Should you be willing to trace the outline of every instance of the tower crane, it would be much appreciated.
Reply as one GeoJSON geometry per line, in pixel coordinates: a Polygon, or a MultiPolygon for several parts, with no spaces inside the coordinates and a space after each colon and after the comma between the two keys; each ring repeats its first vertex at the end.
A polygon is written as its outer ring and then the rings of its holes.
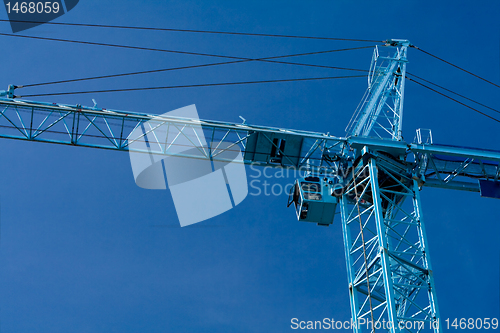
{"type": "MultiPolygon", "coordinates": [[[[333,223],[335,213],[339,211],[343,235],[351,312],[354,332],[368,331],[417,332],[424,330],[413,323],[426,323],[425,330],[442,331],[428,241],[426,235],[420,192],[425,187],[430,187],[475,192],[487,197],[500,198],[500,151],[435,144],[430,131],[418,130],[414,142],[406,142],[402,135],[403,106],[408,48],[412,46],[408,40],[393,39],[375,48],[368,76],[368,88],[348,126],[346,136],[334,136],[323,133],[214,121],[162,116],[89,107],[30,101],[16,98],[14,85],[0,93],[0,137],[5,138],[123,151],[133,151],[168,156],[180,136],[191,137],[200,129],[218,145],[212,145],[202,158],[215,159],[223,150],[238,146],[243,153],[243,163],[262,167],[306,169],[307,174],[295,182],[287,204],[294,207],[298,220],[327,226],[333,223]],[[155,131],[168,126],[165,141],[159,139],[155,131]],[[373,326],[378,322],[391,323],[380,329],[373,326]],[[147,140],[148,145],[131,145],[131,143],[147,140]],[[361,322],[371,322],[372,326],[355,325],[361,322]]],[[[190,141],[195,149],[197,145],[195,139],[190,141]]],[[[185,157],[200,158],[199,153],[192,156],[185,157]]]]}

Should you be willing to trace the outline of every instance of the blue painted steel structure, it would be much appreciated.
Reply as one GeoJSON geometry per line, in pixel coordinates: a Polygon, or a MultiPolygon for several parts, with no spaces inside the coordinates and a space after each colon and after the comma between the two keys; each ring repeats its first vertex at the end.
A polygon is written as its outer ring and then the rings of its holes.
{"type": "MultiPolygon", "coordinates": [[[[203,154],[183,155],[187,158],[222,160],[223,152],[237,146],[244,152],[243,163],[276,168],[300,168],[308,171],[318,185],[299,186],[308,179],[297,181],[298,197],[302,198],[300,203],[295,198],[299,220],[331,224],[336,207],[340,208],[353,322],[385,322],[385,328],[366,329],[367,325],[355,327],[354,332],[369,331],[420,332],[419,323],[425,323],[425,329],[429,330],[429,324],[439,318],[439,314],[419,192],[424,186],[479,192],[496,197],[500,172],[500,152],[487,150],[433,144],[432,139],[424,140],[421,132],[417,132],[417,140],[412,143],[403,142],[401,134],[407,49],[411,44],[405,40],[388,40],[386,46],[375,49],[368,79],[368,89],[348,128],[348,137],[338,137],[319,133],[251,125],[159,116],[88,107],[27,101],[14,98],[14,85],[0,93],[0,137],[15,139],[123,151],[133,150],[139,152],[169,155],[175,145],[180,144],[178,138],[183,137],[195,147],[200,148],[198,135],[200,126],[213,145],[201,148],[203,154]],[[321,202],[328,206],[317,205],[321,211],[315,212],[309,207],[310,216],[301,216],[304,199],[315,204],[321,202]],[[145,140],[148,135],[148,145],[131,145],[145,148],[138,150],[129,144],[145,140]],[[161,142],[150,138],[166,138],[161,142]],[[143,131],[133,131],[140,126],[143,131]],[[387,328],[387,321],[393,326],[387,328]]],[[[442,332],[441,327],[435,326],[433,332],[442,332]]]]}
{"type": "MultiPolygon", "coordinates": [[[[344,179],[347,184],[341,198],[341,213],[351,306],[352,320],[360,325],[354,328],[354,332],[382,330],[393,332],[419,332],[437,324],[433,332],[440,332],[437,299],[422,215],[418,184],[422,177],[406,164],[406,150],[396,148],[388,149],[367,145],[356,147],[354,155],[356,159],[344,179]]],[[[404,83],[409,42],[405,40],[390,40],[388,44],[390,54],[382,58],[377,47],[374,52],[370,74],[367,96],[353,121],[350,132],[352,136],[385,138],[392,141],[401,141],[401,122],[403,115],[404,83]]],[[[350,149],[344,149],[344,159],[348,158],[350,149]]]]}
{"type": "Polygon", "coordinates": [[[368,88],[362,100],[348,126],[347,131],[349,135],[366,137],[373,136],[398,140],[402,139],[402,123],[404,92],[407,57],[407,50],[410,45],[409,41],[403,40],[388,40],[386,46],[381,49],[378,45],[375,48],[368,77],[368,88]]]}

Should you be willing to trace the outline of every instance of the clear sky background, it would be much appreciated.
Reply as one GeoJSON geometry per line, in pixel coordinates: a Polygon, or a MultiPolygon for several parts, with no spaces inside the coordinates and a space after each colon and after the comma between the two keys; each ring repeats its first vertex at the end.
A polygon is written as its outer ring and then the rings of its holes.
{"type": "MultiPolygon", "coordinates": [[[[292,332],[289,320],[350,319],[347,280],[339,215],[329,228],[298,222],[292,208],[286,209],[287,196],[251,196],[230,212],[190,227],[180,228],[169,191],[143,190],[135,185],[127,153],[2,139],[0,143],[0,193],[1,217],[0,266],[0,331],[7,332],[292,332]]],[[[84,0],[56,22],[90,23],[369,39],[407,38],[417,46],[495,82],[500,82],[500,26],[498,1],[306,1],[175,1],[84,0]]],[[[92,97],[103,108],[158,114],[195,103],[201,118],[237,122],[242,115],[248,123],[323,132],[341,136],[368,83],[363,79],[334,80],[46,97],[37,100],[71,104],[92,105],[92,97]]],[[[500,317],[499,304],[500,231],[499,200],[480,198],[479,194],[426,188],[421,193],[442,319],[500,317]]],[[[32,83],[221,61],[213,58],[22,39],[2,36],[2,70],[0,85],[32,83]]],[[[42,25],[19,34],[122,44],[246,57],[261,57],[326,50],[375,44],[350,42],[88,28],[42,25]]],[[[499,149],[500,124],[407,81],[403,133],[406,140],[412,141],[416,128],[431,128],[436,143],[499,149]]],[[[334,70],[274,64],[248,63],[18,90],[19,94],[325,76],[352,74],[334,70]]],[[[499,109],[499,89],[412,49],[409,53],[408,71],[499,109]]],[[[362,50],[303,57],[293,61],[368,69],[373,50],[362,50]]],[[[0,32],[11,33],[9,23],[2,22],[0,32]]],[[[270,179],[283,184],[294,180],[270,179]]],[[[249,177],[257,173],[247,167],[249,177]]],[[[0,18],[8,18],[2,9],[0,18]]]]}

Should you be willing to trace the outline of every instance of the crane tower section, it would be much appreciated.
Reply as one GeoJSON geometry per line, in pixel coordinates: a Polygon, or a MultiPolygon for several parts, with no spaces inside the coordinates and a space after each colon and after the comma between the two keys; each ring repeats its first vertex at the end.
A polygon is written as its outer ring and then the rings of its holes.
{"type": "Polygon", "coordinates": [[[406,69],[407,57],[407,50],[410,45],[409,41],[392,39],[387,41],[386,46],[379,47],[375,47],[368,76],[368,88],[363,98],[346,129],[348,136],[354,136],[387,138],[395,140],[402,140],[402,124],[404,93],[406,69]]]}

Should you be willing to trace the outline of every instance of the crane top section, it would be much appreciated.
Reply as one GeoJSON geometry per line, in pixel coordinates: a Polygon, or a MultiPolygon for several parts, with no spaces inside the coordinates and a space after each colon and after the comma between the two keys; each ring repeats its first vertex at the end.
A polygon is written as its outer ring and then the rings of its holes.
{"type": "Polygon", "coordinates": [[[368,76],[368,87],[359,105],[346,129],[348,136],[369,137],[376,137],[384,139],[398,140],[402,140],[402,127],[405,78],[406,74],[407,50],[410,45],[408,40],[391,39],[386,42],[385,46],[379,47],[375,47],[368,76]]]}
{"type": "Polygon", "coordinates": [[[385,43],[386,46],[401,47],[411,47],[412,45],[409,40],[403,39],[388,39],[385,43]]]}

